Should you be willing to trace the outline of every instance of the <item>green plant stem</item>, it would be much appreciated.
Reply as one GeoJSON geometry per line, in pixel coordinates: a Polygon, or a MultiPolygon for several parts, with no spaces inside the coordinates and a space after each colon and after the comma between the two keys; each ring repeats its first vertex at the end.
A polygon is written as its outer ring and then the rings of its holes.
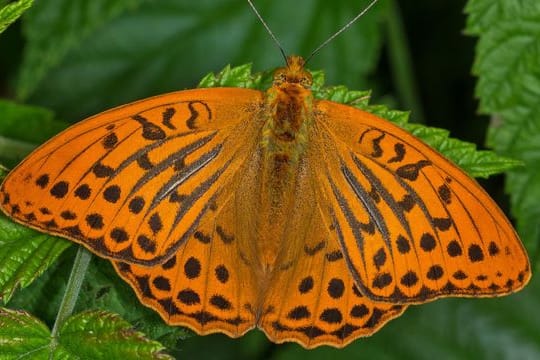
{"type": "Polygon", "coordinates": [[[398,95],[403,102],[403,106],[412,111],[411,118],[417,123],[424,123],[424,116],[422,107],[414,77],[414,73],[409,49],[407,45],[407,41],[403,24],[398,6],[395,0],[388,0],[387,17],[386,21],[388,37],[390,65],[392,69],[392,74],[398,95]]]}
{"type": "Polygon", "coordinates": [[[51,335],[52,338],[51,351],[51,355],[57,344],[57,338],[60,327],[64,322],[72,313],[76,303],[80,289],[86,273],[92,254],[82,246],[79,247],[65,291],[64,295],[57,314],[51,335]]]}

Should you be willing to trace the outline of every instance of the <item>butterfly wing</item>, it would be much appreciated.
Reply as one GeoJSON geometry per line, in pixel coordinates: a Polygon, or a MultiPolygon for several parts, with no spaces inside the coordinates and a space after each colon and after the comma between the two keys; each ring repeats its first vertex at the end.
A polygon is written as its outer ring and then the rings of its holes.
{"type": "Polygon", "coordinates": [[[74,125],[39,148],[8,175],[1,188],[0,204],[3,211],[18,221],[37,229],[69,238],[85,246],[100,256],[140,264],[157,264],[169,259],[178,247],[193,233],[215,197],[240,168],[258,140],[257,130],[261,125],[256,114],[263,101],[263,94],[256,90],[223,88],[182,91],[143,100],[105,112],[74,125]]]}
{"type": "Polygon", "coordinates": [[[324,167],[318,173],[320,188],[332,204],[328,221],[334,221],[343,254],[361,292],[373,299],[401,303],[421,302],[442,296],[493,296],[506,294],[522,288],[530,277],[530,267],[526,253],[515,231],[501,210],[479,185],[461,170],[427,145],[398,127],[371,114],[350,107],[327,101],[321,101],[316,104],[317,120],[312,135],[322,150],[317,156],[325,161],[324,167]]]}
{"type": "Polygon", "coordinates": [[[269,287],[264,294],[264,302],[260,309],[261,315],[259,326],[273,342],[280,343],[287,341],[294,341],[309,349],[324,344],[336,347],[342,347],[360,337],[370,336],[390,320],[401,315],[407,306],[376,302],[365,296],[359,291],[349,270],[332,224],[324,221],[321,208],[314,206],[314,194],[303,193],[306,199],[310,199],[311,209],[301,213],[308,219],[303,222],[304,226],[292,225],[287,232],[292,237],[300,239],[303,245],[299,248],[300,254],[291,253],[281,259],[276,268],[269,287]]]}
{"type": "Polygon", "coordinates": [[[307,149],[307,154],[299,166],[294,197],[295,204],[289,213],[280,239],[267,239],[281,244],[272,272],[262,286],[258,325],[273,342],[295,341],[308,349],[324,344],[336,347],[342,347],[359,337],[370,336],[388,321],[402,314],[406,306],[384,303],[376,303],[359,291],[349,270],[336,234],[335,227],[328,214],[329,202],[318,189],[316,174],[319,168],[320,159],[315,162],[313,156],[320,153],[317,148],[318,144],[310,142],[307,149]]]}
{"type": "Polygon", "coordinates": [[[208,215],[203,217],[196,230],[178,249],[172,257],[161,265],[145,266],[112,261],[118,273],[130,284],[143,304],[156,310],[168,324],[187,326],[201,335],[216,332],[222,332],[237,338],[256,325],[255,313],[259,286],[250,262],[249,245],[244,243],[246,227],[238,217],[237,200],[234,190],[230,187],[218,196],[211,206],[208,215]]]}

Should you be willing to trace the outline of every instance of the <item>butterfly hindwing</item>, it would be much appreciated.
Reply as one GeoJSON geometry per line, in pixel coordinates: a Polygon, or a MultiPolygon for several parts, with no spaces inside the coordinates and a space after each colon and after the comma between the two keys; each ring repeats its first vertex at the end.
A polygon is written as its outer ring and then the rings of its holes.
{"type": "Polygon", "coordinates": [[[206,334],[216,332],[223,332],[233,337],[238,337],[255,326],[255,317],[259,288],[245,251],[245,245],[239,236],[242,232],[235,217],[235,198],[231,191],[222,191],[212,204],[209,211],[203,218],[194,233],[182,244],[171,258],[159,265],[145,266],[112,261],[118,272],[133,288],[142,303],[156,310],[168,324],[188,326],[199,334],[206,334]]]}
{"type": "MultiPolygon", "coordinates": [[[[359,292],[354,279],[349,270],[336,234],[334,223],[327,221],[328,201],[318,189],[315,175],[319,167],[308,161],[299,166],[302,168],[297,179],[294,210],[288,215],[281,241],[282,245],[272,271],[262,294],[262,303],[259,309],[260,315],[259,326],[273,342],[296,341],[309,349],[324,344],[342,347],[359,337],[370,336],[388,321],[399,316],[405,310],[405,306],[381,302],[376,302],[359,292]]],[[[308,147],[307,151],[310,155],[315,149],[308,147]]]]}
{"type": "Polygon", "coordinates": [[[375,116],[347,106],[321,101],[317,106],[319,113],[314,135],[326,153],[326,169],[319,174],[321,188],[333,204],[331,218],[335,221],[339,239],[350,269],[358,283],[362,292],[374,299],[401,303],[420,302],[442,296],[494,296],[516,291],[525,285],[531,275],[527,256],[517,235],[500,209],[476,182],[430,147],[399,128],[375,116]]]}
{"type": "Polygon", "coordinates": [[[387,303],[373,301],[359,292],[352,276],[348,270],[347,265],[334,232],[325,225],[317,208],[314,208],[309,231],[302,236],[303,244],[301,252],[294,261],[286,261],[277,266],[269,288],[265,293],[263,305],[261,309],[262,318],[259,325],[271,340],[278,343],[286,341],[296,341],[308,349],[324,344],[342,347],[359,337],[370,336],[388,321],[401,315],[406,307],[387,303]]]}
{"type": "Polygon", "coordinates": [[[13,171],[2,184],[0,201],[2,209],[16,220],[41,230],[71,238],[104,257],[142,264],[161,263],[171,256],[175,250],[194,230],[218,190],[227,183],[252,151],[253,144],[257,143],[256,105],[263,101],[261,92],[244,89],[207,89],[182,91],[148,99],[108,111],[72,126],[39,148],[13,171]]]}

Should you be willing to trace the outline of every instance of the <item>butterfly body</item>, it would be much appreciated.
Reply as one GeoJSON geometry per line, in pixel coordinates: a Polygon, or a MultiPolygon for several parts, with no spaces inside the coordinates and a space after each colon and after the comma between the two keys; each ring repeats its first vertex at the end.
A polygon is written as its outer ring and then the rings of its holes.
{"type": "Polygon", "coordinates": [[[299,182],[298,177],[303,175],[299,168],[305,165],[304,153],[308,142],[309,129],[313,118],[312,109],[313,96],[309,88],[311,76],[303,67],[303,58],[292,56],[287,68],[278,69],[275,74],[275,85],[267,91],[261,115],[265,120],[262,132],[261,152],[260,163],[257,168],[261,169],[262,175],[259,179],[259,201],[258,205],[259,213],[257,226],[259,237],[254,241],[258,246],[262,264],[266,273],[271,272],[280,253],[289,248],[298,248],[295,244],[296,239],[287,239],[287,233],[290,233],[291,219],[298,210],[296,206],[303,191],[298,188],[299,182]]]}
{"type": "Polygon", "coordinates": [[[201,334],[222,332],[236,338],[255,326],[261,328],[274,342],[295,341],[309,348],[324,344],[340,347],[359,337],[371,335],[388,321],[402,314],[408,304],[422,303],[444,296],[502,296],[521,289],[530,279],[530,266],[524,248],[506,216],[474,180],[430,147],[397,126],[364,111],[330,101],[312,99],[311,78],[300,57],[290,57],[287,66],[276,71],[273,85],[266,93],[247,89],[223,88],[187,90],[155,97],[113,109],[76,124],[40,147],[11,172],[0,188],[0,208],[15,220],[42,231],[66,237],[111,260],[119,275],[131,285],[141,302],[157,311],[168,324],[187,326],[201,334]]]}

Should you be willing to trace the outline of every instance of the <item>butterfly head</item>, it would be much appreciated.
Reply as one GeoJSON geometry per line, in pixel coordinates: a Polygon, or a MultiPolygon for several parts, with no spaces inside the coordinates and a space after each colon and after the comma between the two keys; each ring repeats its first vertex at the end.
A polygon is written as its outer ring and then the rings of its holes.
{"type": "Polygon", "coordinates": [[[299,56],[293,55],[288,57],[287,58],[287,66],[277,69],[274,74],[274,86],[280,87],[284,85],[294,84],[298,84],[303,87],[307,89],[311,88],[312,82],[312,76],[304,67],[305,62],[303,58],[299,56]]]}

